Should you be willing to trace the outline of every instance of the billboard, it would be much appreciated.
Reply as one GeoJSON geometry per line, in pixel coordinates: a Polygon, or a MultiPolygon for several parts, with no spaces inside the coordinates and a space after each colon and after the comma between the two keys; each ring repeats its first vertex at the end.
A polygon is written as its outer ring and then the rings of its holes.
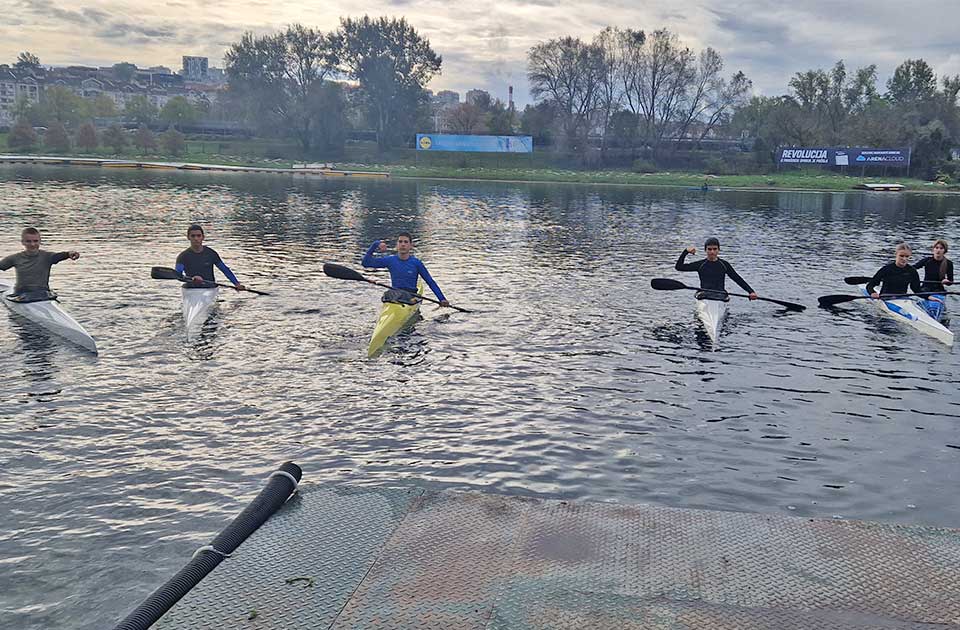
{"type": "Polygon", "coordinates": [[[833,148],[821,147],[805,148],[791,147],[789,148],[780,148],[778,152],[778,164],[811,164],[829,166],[891,166],[908,167],[910,163],[910,148],[833,148]]]}
{"type": "Polygon", "coordinates": [[[421,151],[489,152],[506,153],[533,153],[533,136],[499,136],[477,135],[425,134],[417,134],[416,141],[416,150],[421,151]]]}

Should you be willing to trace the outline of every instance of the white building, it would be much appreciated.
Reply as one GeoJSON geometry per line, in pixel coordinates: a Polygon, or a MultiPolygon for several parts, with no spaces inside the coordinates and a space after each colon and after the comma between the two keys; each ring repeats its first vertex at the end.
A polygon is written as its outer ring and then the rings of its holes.
{"type": "Polygon", "coordinates": [[[0,68],[0,126],[12,126],[14,122],[14,105],[20,97],[32,104],[38,103],[40,99],[40,84],[33,76],[18,74],[8,68],[0,68]]]}

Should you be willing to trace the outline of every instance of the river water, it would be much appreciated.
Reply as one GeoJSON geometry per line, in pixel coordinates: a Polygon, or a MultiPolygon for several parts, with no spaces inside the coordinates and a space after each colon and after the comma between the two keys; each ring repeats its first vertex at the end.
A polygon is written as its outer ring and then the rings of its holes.
{"type": "Polygon", "coordinates": [[[3,167],[0,172],[0,253],[17,252],[21,227],[38,225],[50,250],[78,249],[82,258],[55,266],[52,283],[63,305],[96,337],[101,354],[93,356],[0,312],[0,628],[107,628],[166,579],[244,507],[278,463],[289,459],[303,466],[305,482],[422,485],[563,498],[960,527],[959,367],[949,347],[879,316],[860,301],[833,312],[816,308],[816,295],[848,292],[843,276],[870,274],[892,258],[893,245],[905,238],[923,253],[934,238],[960,236],[960,197],[868,193],[755,193],[428,181],[358,182],[252,175],[3,167]],[[325,260],[358,267],[365,246],[404,229],[414,233],[420,255],[453,303],[477,311],[470,314],[424,308],[424,319],[375,360],[366,359],[366,344],[379,310],[380,289],[322,275],[325,260]],[[712,345],[695,318],[692,291],[653,292],[653,276],[697,281],[672,269],[681,248],[718,235],[725,256],[761,295],[808,304],[803,314],[734,298],[718,345],[712,345]],[[195,342],[184,337],[177,284],[149,278],[151,265],[172,266],[193,220],[207,226],[208,241],[248,286],[271,292],[270,298],[224,291],[213,319],[195,342]]]}

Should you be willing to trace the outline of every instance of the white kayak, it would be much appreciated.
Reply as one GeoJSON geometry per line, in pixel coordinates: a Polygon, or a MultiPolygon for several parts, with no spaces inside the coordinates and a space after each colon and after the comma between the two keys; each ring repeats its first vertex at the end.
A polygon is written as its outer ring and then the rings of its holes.
{"type": "Polygon", "coordinates": [[[728,305],[727,301],[697,299],[696,302],[697,315],[703,324],[712,342],[717,343],[720,327],[726,316],[728,305]]]}
{"type": "Polygon", "coordinates": [[[49,300],[23,303],[9,300],[8,296],[13,294],[13,287],[0,283],[1,300],[11,311],[57,335],[70,341],[95,354],[97,350],[95,341],[78,322],[62,309],[56,300],[49,300]]]}
{"type": "Polygon", "coordinates": [[[182,286],[182,307],[183,317],[186,327],[188,339],[198,335],[214,308],[219,294],[219,288],[190,288],[182,286]]]}
{"type": "MultiPolygon", "coordinates": [[[[872,303],[884,314],[922,332],[951,347],[954,341],[954,333],[929,315],[922,303],[921,298],[908,297],[904,298],[886,300],[878,299],[872,299],[868,301],[872,303]]],[[[865,285],[860,285],[862,295],[868,295],[865,285]]]]}

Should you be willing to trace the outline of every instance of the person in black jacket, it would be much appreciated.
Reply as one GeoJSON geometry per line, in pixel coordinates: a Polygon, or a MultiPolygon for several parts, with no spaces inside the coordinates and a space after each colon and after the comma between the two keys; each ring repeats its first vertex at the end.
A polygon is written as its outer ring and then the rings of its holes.
{"type": "Polygon", "coordinates": [[[918,271],[908,264],[912,253],[911,248],[905,242],[896,246],[895,261],[886,265],[879,270],[866,286],[866,290],[873,298],[877,299],[884,295],[902,295],[907,293],[908,289],[918,294],[922,291],[918,271]],[[881,283],[881,288],[879,292],[874,289],[881,283]]]}
{"type": "Polygon", "coordinates": [[[718,239],[711,237],[706,240],[704,246],[706,253],[705,259],[689,263],[685,262],[686,255],[696,253],[696,248],[692,246],[682,251],[675,267],[677,271],[697,271],[700,279],[700,287],[706,291],[697,292],[697,299],[727,300],[725,288],[725,277],[729,277],[748,293],[751,300],[755,300],[757,295],[747,282],[740,277],[729,262],[719,258],[720,245],[718,239]]]}

